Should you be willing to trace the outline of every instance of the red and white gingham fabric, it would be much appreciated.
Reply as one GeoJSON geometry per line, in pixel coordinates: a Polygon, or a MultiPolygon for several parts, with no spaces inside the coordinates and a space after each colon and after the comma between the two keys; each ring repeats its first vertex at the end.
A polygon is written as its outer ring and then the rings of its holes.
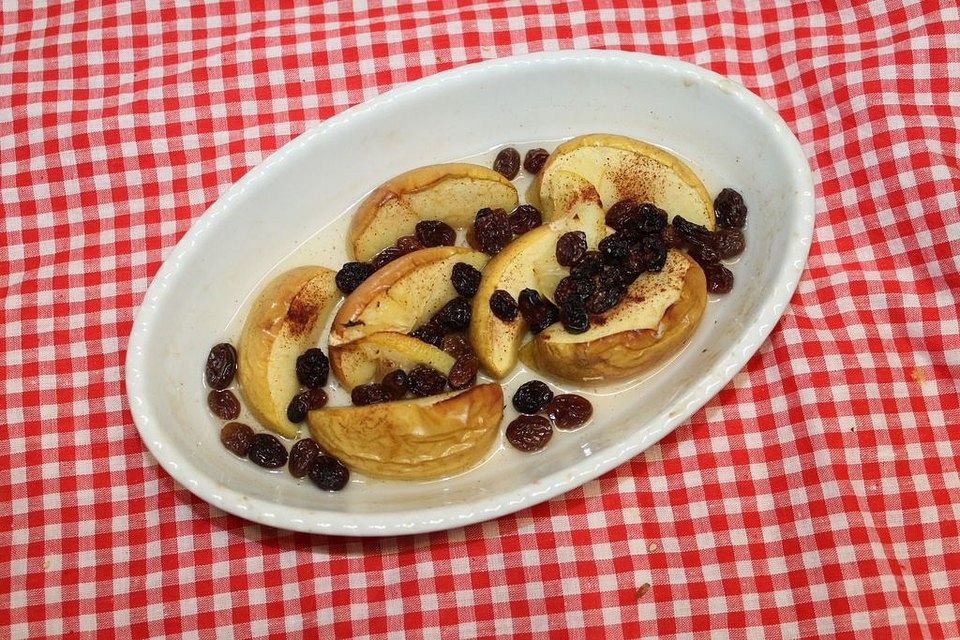
{"type": "Polygon", "coordinates": [[[4,2],[0,48],[0,294],[2,298],[2,432],[0,455],[0,637],[413,637],[960,638],[960,402],[958,106],[960,102],[960,18],[954,2],[788,3],[689,3],[628,9],[590,2],[429,2],[328,4],[314,9],[267,9],[226,2],[177,6],[167,1],[93,7],[4,2]],[[807,271],[782,321],[743,372],[690,421],[644,455],[569,494],[495,522],[416,537],[354,540],[296,534],[255,525],[214,509],[179,486],[146,454],[125,403],[122,363],[134,313],[164,256],[223,190],[266,156],[315,123],[400,83],[469,62],[530,51],[590,47],[646,51],[694,62],[740,81],[774,105],[804,144],[818,183],[818,222],[807,271]]]}

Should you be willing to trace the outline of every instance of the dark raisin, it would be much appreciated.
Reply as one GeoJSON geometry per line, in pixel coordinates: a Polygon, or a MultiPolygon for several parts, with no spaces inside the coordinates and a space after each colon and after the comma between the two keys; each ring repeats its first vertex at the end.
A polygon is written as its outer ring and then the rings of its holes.
{"type": "Polygon", "coordinates": [[[517,317],[518,311],[518,307],[517,303],[511,294],[507,291],[498,289],[490,296],[489,305],[492,312],[497,318],[505,322],[511,322],[517,317]]]}
{"type": "Polygon", "coordinates": [[[350,475],[349,470],[338,458],[322,453],[313,460],[308,472],[309,478],[319,488],[326,491],[339,491],[347,485],[350,475]]]}
{"type": "Polygon", "coordinates": [[[715,242],[715,237],[714,233],[705,227],[688,221],[681,216],[677,215],[673,221],[673,225],[687,243],[692,243],[704,244],[712,246],[715,242]]]}
{"type": "Polygon", "coordinates": [[[448,383],[451,389],[457,390],[466,389],[474,384],[479,368],[479,362],[476,356],[472,354],[466,354],[457,358],[447,377],[448,383]]]}
{"type": "Polygon", "coordinates": [[[703,268],[706,278],[706,287],[708,292],[712,293],[723,294],[728,293],[733,287],[734,277],[731,271],[721,264],[716,264],[704,265],[703,268]]]}
{"type": "Polygon", "coordinates": [[[607,225],[620,232],[628,232],[629,230],[637,227],[639,218],[639,212],[638,205],[632,200],[621,200],[614,205],[606,212],[605,219],[607,225]]]}
{"type": "Polygon", "coordinates": [[[552,428],[549,421],[542,416],[530,415],[520,415],[508,425],[505,434],[506,438],[511,445],[522,452],[533,452],[543,449],[552,438],[552,428]]]}
{"type": "Polygon", "coordinates": [[[604,265],[595,277],[597,281],[597,285],[602,288],[620,287],[627,284],[627,277],[622,268],[618,266],[608,265],[604,265]]]}
{"type": "Polygon", "coordinates": [[[482,273],[472,265],[462,262],[458,262],[453,267],[451,273],[451,281],[453,286],[457,293],[464,297],[471,298],[475,295],[479,287],[482,273]]]}
{"type": "Polygon", "coordinates": [[[527,289],[521,290],[518,301],[520,312],[534,334],[540,333],[559,319],[559,310],[550,300],[540,294],[535,289],[527,289]]]}
{"type": "Polygon", "coordinates": [[[489,255],[496,255],[514,238],[508,215],[501,209],[497,209],[481,217],[479,212],[473,227],[474,238],[480,250],[489,255]]]}
{"type": "Polygon", "coordinates": [[[488,207],[483,207],[476,212],[475,218],[475,222],[493,213],[495,210],[488,207]]]}
{"type": "Polygon", "coordinates": [[[747,207],[740,193],[735,190],[728,188],[724,188],[718,195],[714,201],[714,207],[717,223],[722,227],[739,229],[744,227],[747,215],[747,207]]]}
{"type": "Polygon", "coordinates": [[[716,232],[716,249],[721,259],[731,259],[741,254],[745,247],[745,238],[741,229],[721,229],[716,232]]]}
{"type": "Polygon", "coordinates": [[[212,388],[218,390],[226,389],[232,382],[237,369],[237,351],[230,343],[221,343],[214,346],[210,351],[206,362],[205,377],[207,384],[212,388]]]}
{"type": "Polygon", "coordinates": [[[499,152],[494,161],[492,168],[509,180],[515,179],[519,171],[521,161],[519,152],[514,147],[506,147],[499,152]]]}
{"type": "Polygon", "coordinates": [[[310,348],[296,359],[296,373],[298,381],[305,386],[311,389],[321,387],[327,384],[329,372],[329,361],[326,355],[318,348],[310,348]]]}
{"type": "Polygon", "coordinates": [[[297,394],[293,397],[288,405],[286,412],[287,419],[292,423],[297,424],[302,422],[306,417],[309,410],[309,402],[307,392],[302,392],[297,394]]]}
{"type": "Polygon", "coordinates": [[[457,333],[451,333],[444,336],[440,346],[441,349],[455,358],[465,355],[473,353],[472,349],[464,336],[457,333]]]}
{"type": "Polygon", "coordinates": [[[512,232],[516,235],[521,235],[535,228],[539,227],[542,223],[542,214],[536,207],[530,204],[521,204],[513,210],[509,216],[509,220],[512,232]]]}
{"type": "Polygon", "coordinates": [[[587,311],[592,314],[601,314],[617,305],[625,294],[625,288],[622,285],[610,287],[600,287],[587,299],[586,304],[587,311]]]}
{"type": "Polygon", "coordinates": [[[402,250],[394,246],[383,249],[370,260],[371,267],[375,270],[379,270],[387,264],[400,257],[405,254],[402,250]]]}
{"type": "Polygon", "coordinates": [[[398,400],[403,398],[406,394],[408,390],[408,378],[406,373],[401,369],[397,369],[387,374],[382,380],[381,384],[390,394],[392,400],[398,400]]]}
{"type": "Polygon", "coordinates": [[[321,388],[316,388],[314,389],[310,389],[304,392],[303,393],[307,406],[308,410],[315,410],[323,408],[328,403],[328,394],[321,388]]]}
{"type": "Polygon", "coordinates": [[[664,241],[670,249],[671,248],[678,249],[683,247],[685,243],[681,234],[676,229],[673,225],[668,225],[663,231],[661,235],[664,241]]]}
{"type": "Polygon", "coordinates": [[[696,262],[702,266],[719,263],[720,255],[712,246],[695,242],[690,244],[688,253],[696,262]]]}
{"type": "Polygon", "coordinates": [[[587,423],[591,417],[593,412],[592,404],[584,397],[574,394],[561,394],[553,398],[544,408],[544,412],[556,428],[563,430],[568,430],[580,427],[587,423]]]}
{"type": "Polygon", "coordinates": [[[440,347],[443,338],[446,333],[445,329],[439,325],[431,322],[429,322],[412,331],[409,335],[433,346],[440,347]]]}
{"type": "Polygon", "coordinates": [[[440,325],[449,332],[454,331],[461,331],[468,328],[471,320],[472,311],[470,301],[463,297],[458,296],[447,302],[434,316],[431,323],[440,325]]]}
{"type": "Polygon", "coordinates": [[[582,260],[587,251],[587,242],[585,233],[581,231],[572,231],[562,234],[558,239],[556,245],[555,253],[557,261],[560,265],[567,267],[572,267],[582,260]]]}
{"type": "Polygon", "coordinates": [[[640,242],[639,246],[643,253],[643,258],[646,271],[653,272],[658,272],[662,270],[665,264],[668,252],[668,248],[661,236],[652,235],[643,237],[640,242]]]}
{"type": "Polygon", "coordinates": [[[348,294],[353,291],[374,272],[374,268],[369,264],[362,262],[347,262],[338,272],[335,279],[337,286],[344,294],[348,294]]]}
{"type": "Polygon", "coordinates": [[[642,234],[659,234],[667,227],[667,213],[654,205],[649,203],[644,203],[639,208],[639,221],[638,228],[642,234]]]}
{"type": "Polygon", "coordinates": [[[410,253],[424,248],[424,246],[416,236],[413,235],[401,236],[394,245],[404,254],[410,253]]]}
{"type": "Polygon", "coordinates": [[[258,433],[253,438],[247,453],[247,457],[257,465],[265,468],[272,469],[282,467],[288,461],[288,454],[285,447],[278,438],[271,434],[263,433],[258,433]]]}
{"type": "Polygon", "coordinates": [[[418,397],[425,397],[435,395],[444,392],[447,382],[446,378],[438,371],[426,365],[419,365],[408,373],[408,381],[411,392],[418,397]]]}
{"type": "Polygon", "coordinates": [[[514,407],[518,412],[526,414],[534,414],[541,410],[555,396],[547,384],[539,380],[531,380],[521,385],[514,394],[512,398],[512,403],[514,407]]]}
{"type": "Polygon", "coordinates": [[[592,279],[577,279],[571,276],[568,276],[561,279],[556,288],[554,294],[554,300],[556,304],[562,306],[568,298],[575,297],[584,302],[593,292],[596,285],[592,279]]]}
{"type": "Polygon", "coordinates": [[[222,419],[227,420],[234,420],[240,415],[241,406],[239,401],[232,391],[228,390],[211,390],[208,395],[207,402],[209,408],[213,414],[222,419]]]}
{"type": "Polygon", "coordinates": [[[598,273],[602,266],[602,259],[599,251],[587,251],[579,262],[571,268],[570,275],[577,279],[584,279],[589,278],[598,273]]]}
{"type": "Polygon", "coordinates": [[[604,264],[611,265],[619,265],[625,260],[629,252],[630,243],[616,233],[601,240],[598,246],[604,264]]]}
{"type": "Polygon", "coordinates": [[[301,478],[306,475],[315,459],[322,453],[319,444],[311,438],[307,438],[297,441],[292,447],[289,455],[288,468],[289,472],[296,478],[301,478]]]}
{"type": "Polygon", "coordinates": [[[229,422],[220,430],[220,439],[223,445],[230,451],[236,455],[242,457],[246,455],[254,436],[252,428],[245,424],[237,422],[229,422]]]}
{"type": "Polygon", "coordinates": [[[538,174],[547,160],[550,154],[544,148],[535,148],[527,151],[524,158],[523,166],[525,170],[532,174],[538,174]]]}
{"type": "Polygon", "coordinates": [[[394,399],[392,391],[380,383],[369,383],[357,386],[351,391],[351,400],[354,405],[359,406],[364,406],[392,401],[394,399]]]}
{"type": "Polygon", "coordinates": [[[436,220],[426,220],[417,223],[415,229],[416,238],[424,247],[445,246],[451,246],[455,244],[456,238],[456,232],[451,226],[444,222],[436,220]]]}
{"type": "Polygon", "coordinates": [[[590,327],[590,323],[584,300],[577,297],[570,296],[566,300],[560,307],[560,321],[568,333],[575,334],[579,334],[584,332],[590,327]]]}

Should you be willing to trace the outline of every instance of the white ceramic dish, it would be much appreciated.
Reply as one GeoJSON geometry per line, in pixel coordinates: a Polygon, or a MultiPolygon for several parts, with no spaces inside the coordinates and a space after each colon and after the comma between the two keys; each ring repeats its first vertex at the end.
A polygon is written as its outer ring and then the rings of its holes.
{"type": "MultiPolygon", "coordinates": [[[[537,54],[465,66],[400,87],[326,121],[293,140],[233,185],[194,225],[174,249],[154,279],[139,310],[129,342],[126,376],[130,407],[143,440],[161,465],[181,484],[216,507],[260,523],[296,530],[349,535],[385,535],[439,530],[490,519],[536,504],[589,481],[648,448],[702,406],[740,370],[773,328],[794,291],[806,260],[814,221],[813,181],[801,147],[778,115],[759,98],[728,79],[683,62],[634,53],[582,51],[537,54]],[[746,251],[734,268],[737,284],[729,296],[713,299],[691,343],[677,357],[628,391],[604,388],[591,395],[597,409],[595,421],[576,432],[558,434],[546,449],[532,456],[501,447],[489,462],[456,477],[424,484],[356,479],[339,494],[327,494],[280,471],[268,472],[227,452],[218,441],[219,422],[206,409],[201,370],[210,346],[223,339],[235,340],[251,294],[277,269],[299,263],[317,263],[336,268],[343,260],[343,213],[383,180],[415,166],[481,155],[508,143],[520,147],[597,131],[626,134],[658,144],[686,158],[700,174],[712,195],[728,184],[743,192],[751,209],[746,251]]],[[[522,371],[504,386],[507,397],[526,376],[522,371]]]]}

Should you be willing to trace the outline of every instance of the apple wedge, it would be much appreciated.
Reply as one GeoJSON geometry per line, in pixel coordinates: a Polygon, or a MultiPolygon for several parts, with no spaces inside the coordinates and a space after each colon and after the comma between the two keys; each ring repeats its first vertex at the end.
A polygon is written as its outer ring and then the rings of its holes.
{"type": "Polygon", "coordinates": [[[322,267],[306,266],[292,269],[277,276],[259,294],[247,316],[238,346],[238,376],[241,392],[250,410],[263,425],[282,436],[293,438],[299,433],[299,427],[287,420],[286,410],[291,400],[300,388],[296,375],[296,359],[307,349],[315,346],[329,314],[341,297],[335,282],[336,272],[322,267]]]}
{"type": "Polygon", "coordinates": [[[541,372],[569,380],[596,384],[626,379],[661,361],[686,342],[698,324],[706,303],[706,286],[704,273],[697,263],[678,250],[670,250],[662,272],[642,274],[629,288],[623,300],[611,310],[592,318],[593,326],[582,334],[570,334],[559,324],[552,325],[536,336],[522,348],[520,356],[525,364],[541,372]]]}
{"type": "Polygon", "coordinates": [[[482,384],[464,391],[417,399],[354,407],[326,408],[312,411],[307,415],[311,434],[328,452],[342,460],[350,469],[375,477],[398,479],[423,479],[451,475],[465,470],[481,460],[489,451],[498,434],[504,407],[502,388],[497,384],[482,384]]]}
{"type": "Polygon", "coordinates": [[[629,137],[610,134],[590,134],[574,138],[558,146],[548,159],[527,193],[529,200],[540,207],[546,220],[552,220],[557,207],[555,177],[558,171],[569,171],[582,176],[597,189],[605,210],[624,199],[652,203],[668,212],[671,220],[676,214],[712,230],[715,226],[714,212],[711,198],[697,175],[681,160],[663,149],[629,137]]]}
{"type": "Polygon", "coordinates": [[[484,166],[465,163],[451,163],[426,166],[412,170],[388,180],[363,200],[354,214],[347,236],[348,249],[355,260],[367,261],[383,249],[394,244],[399,237],[413,234],[417,222],[424,220],[441,220],[456,228],[466,227],[472,223],[478,210],[485,207],[502,208],[509,212],[518,205],[518,194],[512,183],[497,172],[484,166]]]}
{"type": "Polygon", "coordinates": [[[482,271],[489,258],[486,254],[463,247],[432,247],[404,255],[378,270],[347,297],[333,320],[329,340],[329,355],[333,372],[347,391],[358,385],[377,380],[395,368],[407,369],[418,364],[427,364],[447,375],[454,362],[452,358],[441,350],[406,334],[425,323],[446,303],[458,295],[451,282],[451,273],[455,263],[464,262],[482,271]]]}
{"type": "Polygon", "coordinates": [[[552,295],[558,281],[569,272],[556,261],[556,244],[559,237],[569,231],[583,231],[587,237],[588,247],[595,248],[606,232],[599,196],[593,186],[575,174],[560,171],[556,173],[557,198],[562,214],[549,224],[538,227],[516,238],[489,262],[484,270],[479,289],[473,300],[472,317],[469,333],[471,345],[485,370],[497,379],[504,377],[516,364],[521,342],[528,327],[519,314],[513,321],[506,322],[494,315],[488,302],[495,290],[505,290],[517,299],[522,289],[533,288],[548,296],[552,295]]]}

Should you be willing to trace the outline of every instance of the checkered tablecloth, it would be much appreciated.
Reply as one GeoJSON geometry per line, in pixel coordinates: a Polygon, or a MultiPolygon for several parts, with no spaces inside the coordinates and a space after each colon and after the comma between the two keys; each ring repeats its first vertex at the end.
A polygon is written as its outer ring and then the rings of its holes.
{"type": "Polygon", "coordinates": [[[221,2],[178,5],[165,1],[92,7],[3,2],[0,52],[0,287],[2,322],[0,485],[0,637],[416,637],[959,638],[960,605],[960,330],[958,326],[960,23],[955,2],[823,3],[711,2],[628,9],[591,2],[497,2],[335,3],[293,10],[221,2]],[[733,77],[774,105],[802,142],[818,183],[817,226],[807,271],[782,321],[743,372],[688,423],[643,455],[567,495],[493,522],[436,534],[384,539],[339,539],[285,532],[247,522],[214,509],[174,482],[144,450],[125,402],[123,360],[134,313],[162,261],[185,231],[234,180],[309,126],[400,83],[475,61],[533,50],[621,48],[677,57],[733,77]]]}

